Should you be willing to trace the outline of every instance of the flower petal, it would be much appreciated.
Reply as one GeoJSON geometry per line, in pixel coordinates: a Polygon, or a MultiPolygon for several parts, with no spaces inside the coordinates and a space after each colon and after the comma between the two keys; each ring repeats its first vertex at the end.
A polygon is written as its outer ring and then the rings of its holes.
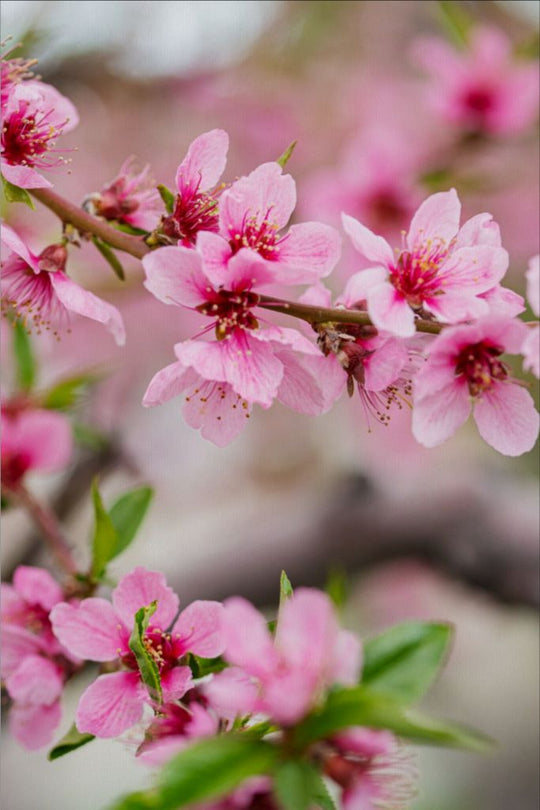
{"type": "Polygon", "coordinates": [[[394,262],[394,254],[389,244],[381,237],[376,235],[370,230],[356,219],[344,213],[342,215],[342,223],[345,231],[350,238],[356,250],[368,260],[387,268],[392,266],[394,262]]]}
{"type": "Polygon", "coordinates": [[[220,220],[222,228],[222,235],[227,239],[236,232],[242,233],[246,218],[254,217],[260,222],[267,220],[281,228],[287,224],[296,204],[296,187],[293,179],[289,174],[283,175],[281,167],[278,163],[269,162],[259,166],[247,176],[242,177],[223,193],[220,200],[220,220]]]}
{"type": "Polygon", "coordinates": [[[221,624],[223,605],[217,601],[197,600],[192,603],[181,612],[172,630],[173,637],[178,635],[182,641],[184,650],[206,658],[212,658],[222,654],[225,644],[221,629],[221,624]]]}
{"type": "Polygon", "coordinates": [[[115,611],[126,627],[131,631],[134,621],[134,615],[141,607],[150,605],[153,601],[157,600],[157,608],[150,621],[150,626],[166,629],[170,626],[178,610],[179,600],[176,594],[166,583],[165,577],[161,572],[151,571],[141,567],[136,567],[133,571],[122,578],[112,594],[112,600],[115,611]]]}
{"type": "Polygon", "coordinates": [[[76,725],[79,732],[93,734],[98,737],[105,738],[115,737],[133,726],[141,717],[145,700],[142,686],[137,672],[118,672],[99,676],[85,691],[80,699],[76,714],[76,725]]]}
{"type": "Polygon", "coordinates": [[[338,262],[341,251],[341,238],[335,228],[316,222],[309,222],[292,226],[276,248],[274,265],[275,279],[278,283],[291,284],[309,284],[329,274],[338,262]]]}
{"type": "Polygon", "coordinates": [[[15,705],[11,707],[9,714],[9,726],[11,734],[26,750],[36,750],[50,743],[53,737],[54,732],[61,722],[61,709],[60,702],[56,701],[50,705],[15,705]]]}
{"type": "Polygon", "coordinates": [[[115,307],[99,298],[77,284],[61,271],[50,273],[52,286],[59,300],[68,310],[101,323],[110,331],[118,345],[125,345],[125,331],[121,315],[115,307]]]}
{"type": "Polygon", "coordinates": [[[192,369],[188,368],[178,361],[167,366],[156,373],[150,382],[144,395],[142,403],[144,407],[150,407],[162,404],[175,397],[180,395],[195,379],[200,379],[192,369]]]}
{"type": "MultiPolygon", "coordinates": [[[[62,603],[54,607],[50,615],[54,633],[63,646],[73,654],[81,658],[96,661],[112,661],[119,657],[119,649],[125,650],[126,629],[121,626],[118,618],[110,602],[101,598],[88,598],[77,604],[62,603]]],[[[128,632],[132,625],[126,624],[128,632]]]]}
{"type": "Polygon", "coordinates": [[[190,369],[188,370],[195,375],[196,381],[186,388],[185,403],[183,407],[183,415],[187,424],[193,428],[201,431],[201,436],[220,447],[227,446],[244,428],[252,410],[251,404],[237,394],[229,384],[224,382],[219,383],[205,380],[190,369]]]}
{"type": "Polygon", "coordinates": [[[61,696],[63,685],[63,678],[58,666],[48,659],[39,655],[30,655],[25,657],[19,666],[6,681],[6,688],[11,698],[19,703],[38,705],[50,705],[61,696]]]}
{"type": "Polygon", "coordinates": [[[375,326],[392,334],[401,337],[412,337],[415,333],[414,314],[407,302],[395,289],[390,283],[385,283],[372,288],[368,295],[368,312],[375,326]]]}
{"type": "Polygon", "coordinates": [[[484,392],[483,396],[476,401],[474,411],[474,418],[477,424],[480,434],[484,440],[502,454],[510,456],[518,456],[532,449],[536,443],[539,427],[539,416],[531,396],[523,387],[512,383],[498,383],[489,391],[484,392]]]}
{"type": "Polygon", "coordinates": [[[231,663],[240,667],[247,673],[256,677],[266,674],[273,669],[277,661],[277,655],[266,622],[261,614],[246,600],[240,597],[231,597],[225,601],[222,616],[222,631],[224,635],[225,645],[224,657],[231,663]]]}
{"type": "Polygon", "coordinates": [[[428,240],[435,242],[441,242],[448,246],[458,232],[461,209],[461,205],[455,188],[445,192],[439,192],[428,197],[420,206],[412,219],[407,237],[408,249],[413,251],[428,240]]]}
{"type": "Polygon", "coordinates": [[[38,256],[31,252],[27,246],[14,230],[6,224],[1,224],[1,241],[8,249],[15,253],[27,264],[33,269],[35,273],[40,273],[38,256]]]}
{"type": "Polygon", "coordinates": [[[184,695],[192,686],[192,675],[190,667],[186,666],[179,666],[171,668],[161,679],[161,684],[163,692],[163,698],[165,702],[169,702],[181,699],[184,695]]]}
{"type": "Polygon", "coordinates": [[[146,275],[144,286],[159,300],[165,303],[194,308],[204,303],[207,299],[208,280],[203,271],[201,257],[195,250],[180,246],[167,246],[151,252],[143,257],[142,261],[146,275]]]}
{"type": "Polygon", "coordinates": [[[229,143],[229,136],[224,130],[214,129],[199,136],[192,142],[185,157],[177,169],[176,180],[178,191],[182,194],[196,190],[205,191],[216,185],[225,168],[229,143]]]}
{"type": "Polygon", "coordinates": [[[414,402],[412,422],[413,435],[420,444],[427,447],[433,447],[446,441],[467,419],[471,409],[466,381],[457,380],[446,386],[441,388],[432,394],[414,402]]]}
{"type": "Polygon", "coordinates": [[[219,716],[232,721],[238,716],[245,716],[254,712],[256,706],[258,691],[258,687],[253,681],[241,668],[232,666],[214,675],[211,681],[202,685],[202,689],[212,708],[219,716]]]}
{"type": "Polygon", "coordinates": [[[19,165],[12,165],[3,160],[1,162],[1,173],[8,182],[18,187],[26,189],[39,188],[48,188],[53,187],[51,183],[40,175],[36,170],[30,167],[19,165]]]}
{"type": "Polygon", "coordinates": [[[13,575],[13,584],[16,590],[25,600],[29,605],[38,604],[49,612],[57,602],[63,601],[64,597],[61,587],[54,579],[49,572],[41,568],[30,566],[18,566],[13,575]]]}

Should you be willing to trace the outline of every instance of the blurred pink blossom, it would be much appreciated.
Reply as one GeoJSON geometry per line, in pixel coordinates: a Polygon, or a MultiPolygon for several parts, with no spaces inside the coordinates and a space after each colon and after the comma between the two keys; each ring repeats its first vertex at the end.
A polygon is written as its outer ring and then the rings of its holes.
{"type": "MultiPolygon", "coordinates": [[[[533,372],[536,377],[540,377],[540,325],[528,327],[528,331],[522,347],[522,352],[524,356],[524,368],[533,372]]],[[[536,255],[535,257],[531,258],[526,275],[527,281],[527,296],[532,310],[537,317],[540,315],[540,256],[536,255]]]]}

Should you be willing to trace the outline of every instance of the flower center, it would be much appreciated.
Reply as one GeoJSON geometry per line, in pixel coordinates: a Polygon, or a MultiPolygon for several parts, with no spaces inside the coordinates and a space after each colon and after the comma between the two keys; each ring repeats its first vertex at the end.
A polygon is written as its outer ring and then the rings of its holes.
{"type": "MultiPolygon", "coordinates": [[[[178,659],[182,653],[182,646],[179,639],[173,639],[170,633],[167,633],[158,628],[149,628],[146,633],[143,640],[144,647],[155,663],[161,676],[177,665],[178,659]]],[[[130,649],[120,654],[121,662],[128,668],[134,670],[138,670],[138,665],[135,656],[130,649]]]]}
{"type": "Polygon", "coordinates": [[[54,138],[61,134],[63,127],[67,122],[60,126],[53,126],[48,119],[53,110],[36,114],[28,112],[28,104],[20,101],[19,108],[5,119],[2,131],[2,148],[4,156],[8,163],[15,165],[25,165],[31,167],[51,168],[65,161],[61,158],[52,159],[50,154],[55,144],[54,138]]]}
{"type": "Polygon", "coordinates": [[[241,230],[237,230],[231,225],[229,229],[229,243],[234,254],[244,247],[258,252],[265,260],[277,260],[281,244],[287,237],[278,238],[279,225],[269,219],[269,210],[260,222],[257,215],[245,216],[241,230]]]}
{"type": "Polygon", "coordinates": [[[493,108],[494,98],[491,89],[479,88],[469,90],[463,99],[464,105],[474,114],[481,118],[493,108]]]}
{"type": "Polygon", "coordinates": [[[197,307],[200,313],[217,318],[216,329],[217,340],[221,340],[227,337],[237,329],[258,329],[258,321],[252,313],[252,308],[258,304],[260,298],[257,294],[247,291],[233,292],[225,290],[210,291],[208,302],[197,307]]]}
{"type": "Polygon", "coordinates": [[[164,219],[162,225],[162,232],[171,239],[180,240],[186,247],[195,244],[197,233],[201,231],[218,232],[218,202],[215,196],[204,192],[195,192],[177,195],[173,213],[164,219]]]}
{"type": "Polygon", "coordinates": [[[495,383],[505,380],[508,376],[508,370],[504,363],[498,359],[502,353],[502,349],[485,341],[468,346],[460,352],[457,359],[455,371],[457,376],[464,376],[467,382],[470,395],[475,397],[492,388],[495,383]]]}
{"type": "Polygon", "coordinates": [[[15,488],[31,465],[29,456],[25,453],[20,452],[10,453],[5,451],[2,452],[1,479],[3,486],[7,489],[11,489],[15,488]]]}
{"type": "Polygon", "coordinates": [[[401,293],[411,307],[419,310],[426,298],[442,294],[439,272],[442,264],[449,254],[449,249],[443,240],[428,240],[413,251],[403,250],[399,255],[396,265],[390,271],[390,281],[397,291],[401,293]]]}

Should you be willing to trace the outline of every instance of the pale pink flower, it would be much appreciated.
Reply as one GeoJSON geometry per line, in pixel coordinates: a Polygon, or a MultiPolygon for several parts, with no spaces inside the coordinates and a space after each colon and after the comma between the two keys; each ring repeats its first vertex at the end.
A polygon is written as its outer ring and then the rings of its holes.
{"type": "Polygon", "coordinates": [[[214,129],[199,136],[192,142],[184,159],[178,167],[176,175],[176,184],[178,192],[173,213],[163,220],[162,229],[165,235],[183,245],[190,246],[194,244],[198,233],[202,231],[216,232],[218,228],[218,199],[221,189],[215,188],[225,168],[229,142],[228,133],[219,129],[214,129]]]}
{"type": "Polygon", "coordinates": [[[276,398],[289,407],[302,413],[314,414],[323,412],[327,406],[320,379],[323,363],[316,346],[294,329],[273,327],[261,329],[253,311],[260,300],[255,290],[272,279],[271,272],[264,261],[247,249],[243,249],[230,259],[226,272],[205,265],[197,249],[170,246],[150,253],[142,260],[147,275],[145,285],[161,302],[194,308],[213,320],[204,331],[215,329],[217,341],[189,340],[175,345],[177,361],[158,372],[149,384],[143,400],[145,407],[160,404],[182,393],[186,395],[185,418],[192,427],[201,428],[203,436],[220,445],[226,444],[239,433],[250,413],[253,402],[267,409],[276,398]]]}
{"type": "MultiPolygon", "coordinates": [[[[537,325],[528,327],[528,331],[522,347],[522,353],[524,356],[524,369],[532,371],[536,377],[540,377],[540,326],[537,325]]],[[[527,281],[527,297],[534,314],[538,317],[540,313],[540,256],[537,255],[530,260],[526,275],[527,281]]]]}
{"type": "Polygon", "coordinates": [[[512,43],[502,30],[493,27],[481,26],[472,31],[468,49],[462,53],[439,39],[424,39],[417,42],[416,49],[417,60],[431,75],[432,81],[428,97],[434,110],[446,120],[467,130],[495,135],[503,135],[519,132],[534,122],[538,112],[539,77],[537,64],[517,61],[512,54],[512,43]]]}
{"type": "Polygon", "coordinates": [[[417,375],[414,382],[413,435],[423,446],[432,447],[444,442],[466,421],[472,409],[481,436],[487,443],[505,455],[517,456],[531,449],[537,439],[539,419],[532,397],[519,382],[512,377],[510,369],[500,358],[506,352],[513,354],[520,353],[526,328],[521,321],[490,316],[470,325],[446,328],[431,345],[427,362],[417,375]]]}
{"type": "Polygon", "coordinates": [[[92,212],[108,220],[112,220],[127,224],[135,228],[151,231],[158,226],[163,210],[163,203],[154,181],[150,174],[150,168],[148,164],[138,173],[135,168],[135,157],[130,157],[122,165],[116,177],[98,193],[94,193],[85,201],[86,205],[91,207],[92,212]]]}
{"type": "Polygon", "coordinates": [[[68,419],[63,415],[57,412],[9,402],[3,402],[2,409],[1,460],[2,464],[1,477],[3,486],[9,489],[16,488],[27,473],[35,471],[51,472],[63,470],[69,464],[73,449],[73,442],[71,426],[68,419]]]}
{"type": "Polygon", "coordinates": [[[178,661],[188,652],[205,657],[220,655],[224,647],[219,627],[222,604],[210,601],[195,601],[181,612],[168,633],[167,631],[178,611],[179,600],[175,593],[168,587],[162,574],[139,567],[124,576],[112,594],[112,604],[103,598],[87,598],[76,606],[65,603],[56,606],[51,615],[54,633],[65,647],[79,657],[93,661],[112,662],[122,669],[98,677],[81,696],[76,715],[78,731],[88,732],[100,737],[116,737],[140,720],[145,704],[155,705],[155,696],[151,696],[142,682],[135,656],[129,647],[135,612],[157,600],[157,606],[145,635],[145,646],[157,664],[165,703],[180,699],[191,686],[191,669],[178,661]]]}
{"type": "Polygon", "coordinates": [[[72,130],[78,124],[78,116],[73,104],[53,87],[38,80],[14,81],[9,87],[7,94],[2,96],[2,125],[0,167],[5,179],[17,186],[25,188],[51,187],[51,183],[40,175],[40,170],[48,170],[58,166],[65,162],[56,149],[56,140],[59,136],[72,130]]]}
{"type": "Polygon", "coordinates": [[[413,218],[402,249],[395,256],[389,244],[350,216],[343,214],[343,225],[358,252],[371,263],[371,267],[362,271],[362,284],[366,292],[368,312],[376,327],[402,337],[411,337],[415,331],[415,314],[450,323],[454,323],[487,315],[490,310],[489,303],[479,296],[497,287],[508,266],[508,253],[501,247],[498,228],[489,214],[481,214],[469,220],[460,228],[459,224],[461,207],[456,191],[452,190],[432,195],[423,202],[413,218]]]}
{"type": "Polygon", "coordinates": [[[69,323],[69,314],[74,313],[102,323],[112,334],[118,344],[123,345],[125,341],[125,331],[121,316],[117,309],[74,282],[65,272],[67,249],[61,244],[50,245],[38,255],[34,254],[13,229],[6,225],[2,225],[1,239],[7,254],[2,265],[1,287],[2,291],[2,312],[12,312],[30,328],[34,326],[39,334],[42,329],[53,329],[53,334],[58,335],[57,327],[61,328],[69,323]]]}
{"type": "MultiPolygon", "coordinates": [[[[237,596],[225,601],[222,623],[225,645],[224,658],[249,677],[258,688],[254,710],[267,715],[278,723],[288,726],[297,722],[312,709],[332,685],[338,683],[349,685],[357,682],[361,663],[360,641],[352,634],[339,628],[332,603],[327,595],[314,589],[300,588],[281,606],[274,639],[270,633],[264,617],[247,601],[237,596]]],[[[227,686],[231,710],[237,705],[243,709],[246,705],[246,693],[249,699],[249,686],[238,679],[236,689],[232,683],[227,686]]]]}
{"type": "Polygon", "coordinates": [[[268,277],[277,283],[290,284],[313,283],[331,272],[340,257],[340,238],[338,232],[329,226],[315,222],[292,225],[284,235],[281,230],[286,227],[296,204],[296,189],[294,180],[289,174],[283,175],[281,166],[276,163],[264,163],[248,175],[237,180],[221,195],[219,207],[219,233],[203,232],[197,237],[197,248],[202,254],[205,266],[216,281],[226,284],[230,260],[244,250],[251,252],[266,267],[268,277]]]}
{"type": "Polygon", "coordinates": [[[345,810],[407,810],[416,794],[417,784],[417,773],[410,755],[400,747],[395,737],[389,731],[357,727],[351,727],[328,742],[335,748],[335,753],[328,755],[324,765],[325,773],[342,788],[342,805],[345,810]]]}
{"type": "Polygon", "coordinates": [[[61,719],[60,698],[66,676],[72,673],[74,661],[53,635],[49,615],[52,608],[64,599],[62,590],[48,572],[39,568],[19,566],[14,573],[12,585],[1,583],[2,651],[1,676],[13,704],[10,709],[9,718],[10,729],[16,739],[27,749],[34,750],[49,743],[61,719]]]}

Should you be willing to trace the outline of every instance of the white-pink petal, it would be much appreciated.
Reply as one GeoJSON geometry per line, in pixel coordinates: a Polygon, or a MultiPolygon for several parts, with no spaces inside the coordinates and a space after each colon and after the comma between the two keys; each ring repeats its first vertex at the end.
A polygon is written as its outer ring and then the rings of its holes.
{"type": "Polygon", "coordinates": [[[455,188],[445,192],[439,192],[428,197],[419,207],[412,219],[407,237],[408,249],[413,251],[429,240],[442,243],[448,246],[458,232],[461,209],[461,205],[455,188]]]}
{"type": "Polygon", "coordinates": [[[19,595],[23,597],[28,604],[38,604],[49,612],[57,602],[63,601],[63,593],[60,586],[47,570],[32,566],[22,566],[17,567],[13,576],[13,584],[19,595]]]}
{"type": "Polygon", "coordinates": [[[433,447],[442,443],[452,436],[456,431],[467,419],[471,409],[467,383],[456,378],[456,381],[414,402],[412,422],[412,432],[417,441],[424,446],[433,447]]]}
{"type": "Polygon", "coordinates": [[[480,434],[485,441],[500,453],[510,456],[518,456],[532,449],[538,437],[539,423],[539,416],[531,396],[524,388],[516,384],[503,382],[493,386],[491,390],[485,392],[475,403],[474,416],[480,434]]]}
{"type": "Polygon", "coordinates": [[[9,714],[9,729],[14,738],[27,750],[37,750],[50,743],[56,729],[59,725],[61,720],[61,709],[60,702],[56,701],[50,705],[24,705],[16,704],[11,707],[9,714]]]}
{"type": "Polygon", "coordinates": [[[387,268],[392,267],[394,260],[394,255],[392,249],[385,239],[375,234],[357,220],[349,215],[342,213],[342,222],[344,230],[350,238],[356,250],[369,261],[387,268]]]}
{"type": "Polygon", "coordinates": [[[222,628],[225,644],[224,658],[231,663],[242,668],[252,676],[259,677],[272,671],[277,662],[277,655],[266,622],[261,614],[246,600],[240,597],[231,597],[225,601],[222,617],[222,628]]]}
{"type": "Polygon", "coordinates": [[[200,379],[193,370],[184,366],[181,362],[177,361],[167,366],[156,373],[150,382],[144,395],[142,403],[144,407],[150,407],[162,404],[175,397],[180,395],[188,385],[192,384],[195,378],[200,379]]]}
{"type": "Polygon", "coordinates": [[[292,226],[285,237],[281,240],[275,251],[273,266],[276,281],[285,284],[308,284],[327,276],[333,270],[339,259],[341,251],[341,239],[338,232],[330,226],[315,222],[309,222],[292,226]]]}
{"type": "Polygon", "coordinates": [[[403,296],[389,283],[384,283],[372,288],[368,296],[368,311],[372,321],[377,328],[399,337],[411,337],[415,334],[414,313],[403,296]]]}
{"type": "Polygon", "coordinates": [[[1,224],[1,241],[7,248],[16,254],[37,273],[40,273],[38,257],[32,253],[25,243],[11,227],[5,224],[1,224]]]}
{"type": "Polygon", "coordinates": [[[236,232],[241,233],[246,219],[255,216],[258,223],[267,220],[281,229],[287,224],[296,204],[296,187],[293,179],[289,174],[283,175],[281,167],[276,163],[269,162],[261,165],[247,176],[242,177],[223,193],[220,200],[220,222],[223,236],[228,239],[236,232]]]}

